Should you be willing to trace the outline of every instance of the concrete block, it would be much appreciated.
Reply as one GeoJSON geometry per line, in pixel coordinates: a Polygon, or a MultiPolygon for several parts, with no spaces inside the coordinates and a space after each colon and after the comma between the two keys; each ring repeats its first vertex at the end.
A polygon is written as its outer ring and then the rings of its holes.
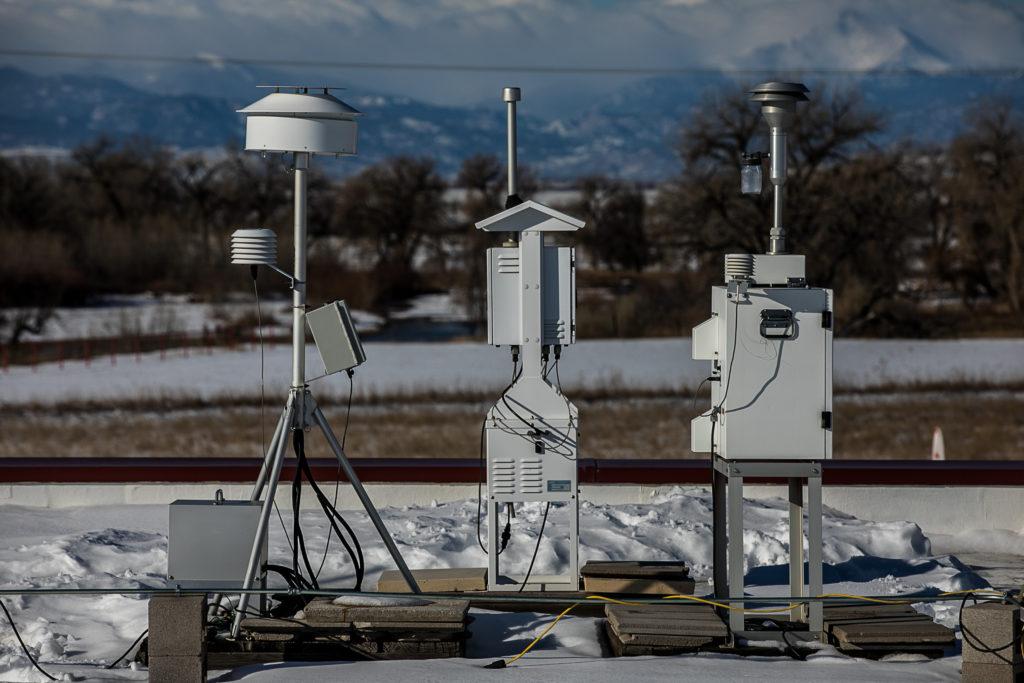
{"type": "Polygon", "coordinates": [[[176,657],[205,655],[206,602],[205,596],[182,596],[160,595],[152,597],[149,603],[149,619],[148,650],[150,656],[171,656],[176,657]]]}
{"type": "Polygon", "coordinates": [[[1024,683],[1024,667],[1007,664],[988,664],[964,661],[962,665],[962,675],[961,679],[963,683],[1024,683]]]}
{"type": "Polygon", "coordinates": [[[1020,666],[1024,664],[1019,646],[1014,646],[992,653],[976,649],[976,644],[988,647],[1000,647],[1021,634],[1021,610],[1017,606],[994,603],[983,603],[965,607],[963,611],[963,661],[981,664],[1010,664],[1020,666]]]}
{"type": "Polygon", "coordinates": [[[155,656],[150,653],[148,662],[149,678],[150,683],[204,683],[206,679],[205,656],[155,656]]]}
{"type": "MultiPolygon", "coordinates": [[[[425,592],[458,592],[481,591],[486,590],[486,580],[487,568],[472,568],[419,569],[411,571],[421,590],[425,592]]],[[[387,570],[382,573],[378,581],[377,591],[387,593],[411,592],[400,572],[396,570],[387,570]]]]}

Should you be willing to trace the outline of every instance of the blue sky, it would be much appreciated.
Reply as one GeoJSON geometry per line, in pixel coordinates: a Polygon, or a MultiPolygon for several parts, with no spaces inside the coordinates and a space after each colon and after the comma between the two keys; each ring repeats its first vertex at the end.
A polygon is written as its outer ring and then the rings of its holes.
{"type": "MultiPolygon", "coordinates": [[[[732,69],[855,69],[908,68],[932,70],[1024,66],[1024,3],[995,0],[664,0],[439,0],[319,0],[6,0],[0,4],[0,44],[7,48],[210,57],[214,65],[218,55],[280,59],[425,63],[620,66],[732,69]]],[[[492,99],[496,81],[523,85],[541,108],[557,100],[564,108],[637,77],[620,75],[558,76],[515,74],[343,70],[305,68],[281,73],[310,82],[338,82],[359,89],[402,94],[436,103],[466,104],[492,99]]],[[[107,74],[157,89],[182,91],[224,87],[223,80],[205,79],[194,70],[152,63],[132,64],[0,57],[6,63],[38,71],[88,71],[107,74]]]]}

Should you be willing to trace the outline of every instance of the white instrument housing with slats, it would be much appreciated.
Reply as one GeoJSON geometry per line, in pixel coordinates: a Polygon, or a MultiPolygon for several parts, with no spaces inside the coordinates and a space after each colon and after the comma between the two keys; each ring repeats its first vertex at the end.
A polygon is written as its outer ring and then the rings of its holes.
{"type": "MultiPolygon", "coordinates": [[[[526,336],[522,331],[521,301],[524,289],[520,276],[519,247],[496,247],[488,250],[488,343],[492,345],[522,345],[526,336]]],[[[569,345],[575,343],[575,250],[571,247],[545,245],[543,249],[541,279],[542,296],[541,300],[543,323],[542,334],[544,346],[569,345]]]]}

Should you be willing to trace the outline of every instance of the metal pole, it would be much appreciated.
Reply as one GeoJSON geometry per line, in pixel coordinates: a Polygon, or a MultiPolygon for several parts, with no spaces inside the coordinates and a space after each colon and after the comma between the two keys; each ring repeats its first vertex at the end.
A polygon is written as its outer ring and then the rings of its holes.
{"type": "MultiPolygon", "coordinates": [[[[788,484],[789,492],[789,539],[790,551],[789,557],[790,581],[790,595],[805,595],[804,585],[803,558],[803,480],[798,477],[791,477],[788,484]]],[[[803,610],[802,604],[791,609],[791,618],[795,621],[800,620],[803,610]]]]}
{"type": "Polygon", "coordinates": [[[250,497],[250,501],[258,501],[261,495],[275,454],[277,449],[277,444],[284,428],[285,412],[282,412],[267,450],[262,466],[252,493],[250,497]]]}
{"type": "MultiPolygon", "coordinates": [[[[295,410],[295,391],[290,396],[285,410],[283,431],[278,440],[276,451],[270,471],[267,495],[263,502],[256,532],[249,558],[243,585],[243,589],[250,589],[260,568],[259,565],[263,547],[263,542],[267,534],[268,525],[276,491],[282,468],[288,441],[285,435],[289,427],[294,424],[295,410]]],[[[247,593],[241,593],[231,632],[232,637],[238,637],[240,626],[250,597],[247,593]]]]}
{"type": "MultiPolygon", "coordinates": [[[[823,590],[822,496],[822,487],[820,464],[807,479],[808,497],[808,587],[810,596],[822,595],[823,590]]],[[[812,602],[808,608],[809,630],[813,633],[823,633],[823,606],[821,602],[812,602]]]]}
{"type": "Polygon", "coordinates": [[[508,164],[507,177],[507,193],[509,197],[517,196],[517,149],[516,102],[521,100],[521,92],[519,88],[513,87],[505,87],[502,94],[507,106],[507,160],[508,164]]]}
{"type": "Polygon", "coordinates": [[[498,522],[500,505],[492,500],[488,490],[487,511],[487,528],[488,564],[487,581],[489,590],[497,590],[500,573],[499,540],[498,522]]]}
{"type": "Polygon", "coordinates": [[[716,598],[727,598],[729,595],[727,539],[727,503],[726,476],[713,466],[712,497],[713,519],[712,525],[713,539],[713,570],[714,594],[716,598]]]}
{"type": "Polygon", "coordinates": [[[306,293],[307,237],[307,176],[310,156],[308,152],[295,152],[294,157],[294,243],[293,326],[293,358],[292,389],[301,390],[305,384],[305,315],[306,293]]]}
{"type": "Polygon", "coordinates": [[[784,194],[784,185],[786,181],[787,167],[787,135],[784,129],[774,125],[770,130],[770,178],[774,188],[773,205],[773,221],[770,234],[769,254],[784,254],[786,249],[785,236],[785,230],[783,226],[784,194]]]}
{"type": "Polygon", "coordinates": [[[322,431],[351,485],[362,503],[364,508],[410,589],[414,593],[422,593],[415,579],[401,555],[393,539],[381,519],[379,514],[344,452],[319,406],[315,406],[312,415],[313,419],[322,431]]]}
{"type": "Polygon", "coordinates": [[[729,596],[737,610],[729,610],[729,626],[733,633],[742,632],[745,628],[744,604],[742,601],[745,592],[744,577],[744,542],[743,497],[743,476],[731,473],[727,475],[728,537],[728,568],[729,596]]]}

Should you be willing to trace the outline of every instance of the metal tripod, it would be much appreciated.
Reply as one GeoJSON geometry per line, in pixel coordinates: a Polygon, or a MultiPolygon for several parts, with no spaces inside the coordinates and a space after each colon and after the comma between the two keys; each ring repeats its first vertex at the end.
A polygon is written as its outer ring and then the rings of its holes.
{"type": "MultiPolygon", "coordinates": [[[[305,364],[307,221],[306,201],[307,193],[307,177],[310,153],[297,151],[294,155],[294,245],[295,251],[294,272],[290,277],[293,291],[292,382],[288,397],[266,454],[250,500],[257,502],[266,491],[242,586],[243,590],[251,589],[260,571],[260,558],[291,432],[297,429],[307,430],[315,425],[319,428],[411,591],[419,594],[420,589],[341,446],[322,411],[313,398],[306,383],[305,364]]],[[[232,637],[237,637],[249,600],[249,594],[241,592],[231,631],[232,637]]]]}

